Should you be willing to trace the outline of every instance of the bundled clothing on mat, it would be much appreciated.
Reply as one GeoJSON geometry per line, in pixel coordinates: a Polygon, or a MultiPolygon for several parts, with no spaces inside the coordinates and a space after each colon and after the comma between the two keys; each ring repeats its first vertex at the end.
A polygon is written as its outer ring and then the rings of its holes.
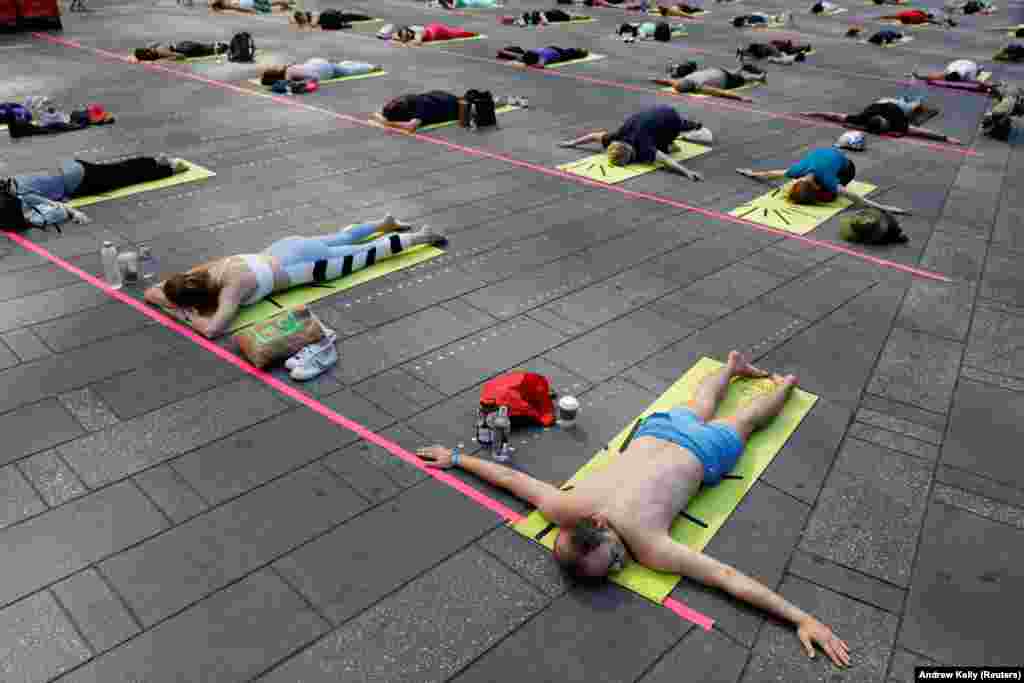
{"type": "Polygon", "coordinates": [[[1024,116],[1024,92],[1021,88],[1014,86],[995,90],[996,104],[983,117],[981,126],[984,133],[994,138],[1002,140],[1008,140],[1012,132],[1012,118],[1024,116]]]}
{"type": "MultiPolygon", "coordinates": [[[[17,205],[23,215],[23,224],[39,227],[62,224],[70,220],[85,221],[84,214],[63,204],[70,199],[101,194],[129,186],[163,179],[188,169],[183,161],[166,158],[138,157],[115,162],[98,164],[76,160],[64,162],[57,174],[33,174],[19,175],[0,180],[0,191],[6,208],[17,205]]],[[[4,219],[17,218],[5,214],[4,219]]]]}
{"type": "Polygon", "coordinates": [[[585,58],[590,54],[587,50],[578,48],[563,48],[552,46],[530,50],[525,50],[518,46],[509,46],[498,52],[497,57],[501,59],[518,61],[531,66],[541,66],[585,58]]]}
{"type": "Polygon", "coordinates": [[[809,44],[805,45],[795,45],[791,40],[787,39],[785,40],[773,40],[768,43],[750,43],[746,48],[740,48],[737,52],[737,56],[741,58],[764,59],[774,57],[787,56],[791,55],[798,56],[803,55],[811,51],[813,47],[809,44]]]}
{"type": "Polygon", "coordinates": [[[905,244],[910,240],[903,232],[895,218],[887,213],[873,209],[865,209],[852,214],[846,214],[840,218],[840,237],[845,240],[856,243],[872,245],[905,244]]]}
{"type": "Polygon", "coordinates": [[[904,37],[904,34],[898,31],[891,29],[882,29],[877,32],[868,39],[868,42],[877,45],[886,45],[901,41],[904,37]]]}

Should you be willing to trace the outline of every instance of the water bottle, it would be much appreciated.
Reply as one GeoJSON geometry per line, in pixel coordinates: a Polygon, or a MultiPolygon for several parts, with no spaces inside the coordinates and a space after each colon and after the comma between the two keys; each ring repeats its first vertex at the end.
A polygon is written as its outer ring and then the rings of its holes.
{"type": "Polygon", "coordinates": [[[142,246],[139,251],[139,274],[144,282],[152,281],[156,277],[157,271],[156,258],[152,255],[151,248],[147,246],[142,246]]]}
{"type": "Polygon", "coordinates": [[[136,284],[139,280],[139,257],[137,252],[130,250],[119,253],[118,259],[119,271],[121,272],[124,283],[131,285],[136,284]]]}
{"type": "Polygon", "coordinates": [[[118,250],[111,241],[105,241],[101,250],[101,258],[107,282],[112,289],[121,289],[123,285],[121,274],[118,262],[118,250]]]}
{"type": "Polygon", "coordinates": [[[491,449],[494,441],[494,434],[488,419],[490,411],[481,406],[478,411],[478,415],[476,429],[476,439],[479,445],[485,449],[491,449]]]}
{"type": "Polygon", "coordinates": [[[510,438],[511,424],[509,416],[509,411],[507,406],[500,406],[496,414],[492,413],[490,417],[490,421],[493,429],[493,438],[492,453],[493,457],[496,461],[503,462],[508,461],[511,456],[511,448],[509,442],[510,438]]]}

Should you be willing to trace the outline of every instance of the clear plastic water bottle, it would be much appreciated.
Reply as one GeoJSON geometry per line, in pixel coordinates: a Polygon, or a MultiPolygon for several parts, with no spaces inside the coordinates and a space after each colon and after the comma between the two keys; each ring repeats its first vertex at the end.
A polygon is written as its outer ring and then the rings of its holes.
{"type": "Polygon", "coordinates": [[[119,268],[124,283],[130,285],[138,284],[139,278],[139,258],[138,253],[132,250],[129,250],[120,252],[118,259],[119,268]]]}
{"type": "Polygon", "coordinates": [[[509,443],[510,439],[511,424],[509,416],[509,411],[507,406],[500,406],[498,412],[490,416],[493,433],[492,455],[495,460],[501,462],[507,462],[511,457],[511,447],[509,443]]]}
{"type": "Polygon", "coordinates": [[[114,289],[121,289],[123,285],[120,269],[118,262],[118,250],[111,241],[105,241],[101,250],[101,258],[107,283],[114,289]]]}
{"type": "Polygon", "coordinates": [[[156,259],[153,255],[150,247],[144,246],[139,248],[139,272],[143,282],[148,282],[154,280],[157,274],[157,266],[156,259]]]}

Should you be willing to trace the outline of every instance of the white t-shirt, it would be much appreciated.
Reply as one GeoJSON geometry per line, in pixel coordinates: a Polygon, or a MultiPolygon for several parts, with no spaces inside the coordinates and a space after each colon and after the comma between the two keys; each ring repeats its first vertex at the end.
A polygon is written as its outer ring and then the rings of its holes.
{"type": "Polygon", "coordinates": [[[976,62],[968,60],[956,60],[947,66],[945,72],[947,75],[951,73],[958,73],[962,81],[971,81],[976,80],[979,68],[976,62]]]}

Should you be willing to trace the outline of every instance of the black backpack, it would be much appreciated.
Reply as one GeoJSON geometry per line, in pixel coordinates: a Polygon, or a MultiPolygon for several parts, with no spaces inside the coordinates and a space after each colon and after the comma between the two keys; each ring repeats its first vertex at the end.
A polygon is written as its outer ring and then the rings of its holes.
{"type": "Polygon", "coordinates": [[[666,22],[658,22],[656,25],[654,35],[654,39],[659,41],[666,42],[670,41],[672,36],[671,26],[666,22]]]}
{"type": "Polygon", "coordinates": [[[978,12],[983,9],[981,3],[976,0],[968,0],[963,7],[963,11],[965,15],[973,14],[978,12]]]}
{"type": "Polygon", "coordinates": [[[464,99],[468,108],[467,116],[467,120],[472,122],[477,128],[494,126],[497,124],[496,113],[496,109],[493,97],[490,91],[468,90],[465,95],[464,99]]]}
{"type": "Polygon", "coordinates": [[[228,61],[233,62],[243,62],[250,63],[254,61],[255,53],[255,47],[253,39],[250,33],[246,32],[242,32],[234,35],[230,42],[228,52],[228,61]]]}
{"type": "Polygon", "coordinates": [[[336,9],[328,9],[321,11],[318,20],[318,24],[322,30],[338,30],[351,28],[351,25],[345,22],[342,13],[336,9]]]}

